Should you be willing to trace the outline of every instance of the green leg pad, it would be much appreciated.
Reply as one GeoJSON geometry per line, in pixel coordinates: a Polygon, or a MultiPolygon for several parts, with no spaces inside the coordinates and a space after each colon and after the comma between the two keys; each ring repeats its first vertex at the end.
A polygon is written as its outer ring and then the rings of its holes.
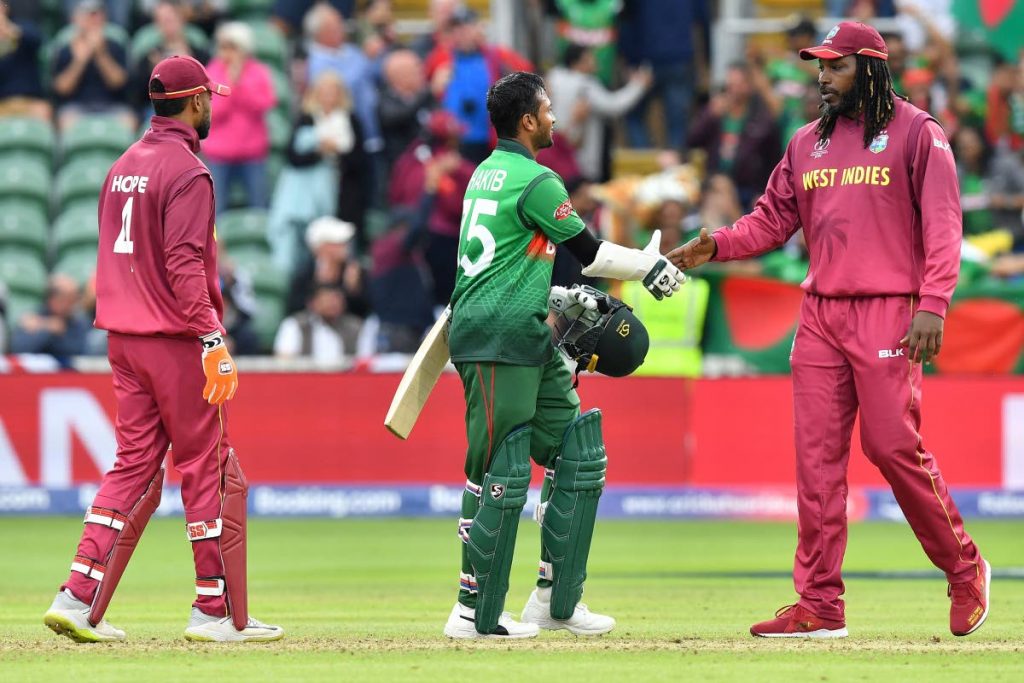
{"type": "Polygon", "coordinates": [[[469,531],[467,551],[477,582],[475,622],[476,630],[483,635],[493,633],[504,608],[520,515],[526,502],[530,476],[529,452],[532,428],[524,427],[509,434],[493,453],[489,469],[484,478],[480,505],[469,531]]]}
{"type": "Polygon", "coordinates": [[[555,472],[552,493],[545,512],[542,524],[542,544],[552,564],[553,580],[551,599],[551,616],[556,619],[569,619],[582,595],[587,563],[599,500],[604,487],[607,461],[601,430],[601,412],[595,409],[578,417],[566,430],[560,454],[554,465],[555,472]]]}

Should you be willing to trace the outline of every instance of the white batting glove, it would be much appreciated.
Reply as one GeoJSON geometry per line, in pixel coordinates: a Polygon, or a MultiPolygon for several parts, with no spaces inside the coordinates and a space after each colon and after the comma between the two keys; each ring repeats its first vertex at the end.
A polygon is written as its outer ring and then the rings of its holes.
{"type": "Polygon", "coordinates": [[[651,254],[659,257],[656,263],[643,279],[642,282],[646,289],[658,300],[668,297],[675,293],[686,280],[685,274],[660,255],[661,230],[655,230],[649,243],[643,250],[644,253],[651,254]]]}
{"type": "Polygon", "coordinates": [[[596,299],[590,294],[582,290],[577,285],[570,288],[555,286],[551,288],[549,296],[549,310],[556,313],[565,313],[570,316],[577,317],[584,311],[596,311],[598,307],[596,299]]]}

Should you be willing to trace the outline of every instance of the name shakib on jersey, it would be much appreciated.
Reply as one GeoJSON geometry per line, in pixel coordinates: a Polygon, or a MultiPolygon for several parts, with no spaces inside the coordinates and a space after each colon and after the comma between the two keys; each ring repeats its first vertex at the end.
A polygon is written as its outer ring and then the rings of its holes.
{"type": "Polygon", "coordinates": [[[825,168],[804,172],[802,176],[804,190],[811,190],[836,186],[865,185],[888,186],[890,182],[890,166],[852,166],[843,169],[833,168],[825,168]]]}
{"type": "Polygon", "coordinates": [[[140,193],[145,193],[149,178],[147,176],[127,175],[129,176],[116,175],[111,180],[110,192],[115,192],[130,193],[136,191],[140,193]]]}

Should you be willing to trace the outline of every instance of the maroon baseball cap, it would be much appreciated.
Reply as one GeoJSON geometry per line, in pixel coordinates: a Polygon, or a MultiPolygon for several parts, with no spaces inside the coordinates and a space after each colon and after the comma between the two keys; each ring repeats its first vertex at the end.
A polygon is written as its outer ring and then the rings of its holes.
{"type": "Polygon", "coordinates": [[[878,58],[884,60],[888,60],[888,51],[884,41],[876,29],[866,24],[850,21],[844,21],[835,26],[826,36],[821,45],[800,50],[799,55],[802,60],[821,59],[836,59],[850,55],[855,54],[878,58]]]}
{"type": "Polygon", "coordinates": [[[230,96],[231,88],[225,85],[212,82],[203,65],[193,57],[176,55],[160,61],[155,67],[150,78],[150,84],[155,79],[159,79],[164,86],[165,92],[153,92],[151,86],[149,96],[151,100],[158,100],[177,99],[191,96],[206,91],[224,96],[230,96]]]}

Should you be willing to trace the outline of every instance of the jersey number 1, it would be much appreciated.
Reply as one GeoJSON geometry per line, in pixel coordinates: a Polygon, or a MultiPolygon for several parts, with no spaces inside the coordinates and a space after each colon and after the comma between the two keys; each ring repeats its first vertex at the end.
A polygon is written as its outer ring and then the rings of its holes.
{"type": "Polygon", "coordinates": [[[131,239],[131,230],[132,212],[134,196],[128,198],[121,215],[122,223],[121,230],[114,244],[113,249],[113,253],[132,254],[134,251],[134,243],[131,239]]]}
{"type": "Polygon", "coordinates": [[[491,232],[483,225],[478,222],[482,216],[496,216],[498,208],[498,201],[480,198],[464,200],[462,220],[462,233],[465,237],[467,249],[470,241],[476,239],[482,243],[482,253],[474,263],[464,252],[460,260],[460,265],[467,277],[472,277],[482,272],[493,260],[495,254],[496,242],[491,232]],[[469,224],[467,230],[467,219],[469,224]]]}

